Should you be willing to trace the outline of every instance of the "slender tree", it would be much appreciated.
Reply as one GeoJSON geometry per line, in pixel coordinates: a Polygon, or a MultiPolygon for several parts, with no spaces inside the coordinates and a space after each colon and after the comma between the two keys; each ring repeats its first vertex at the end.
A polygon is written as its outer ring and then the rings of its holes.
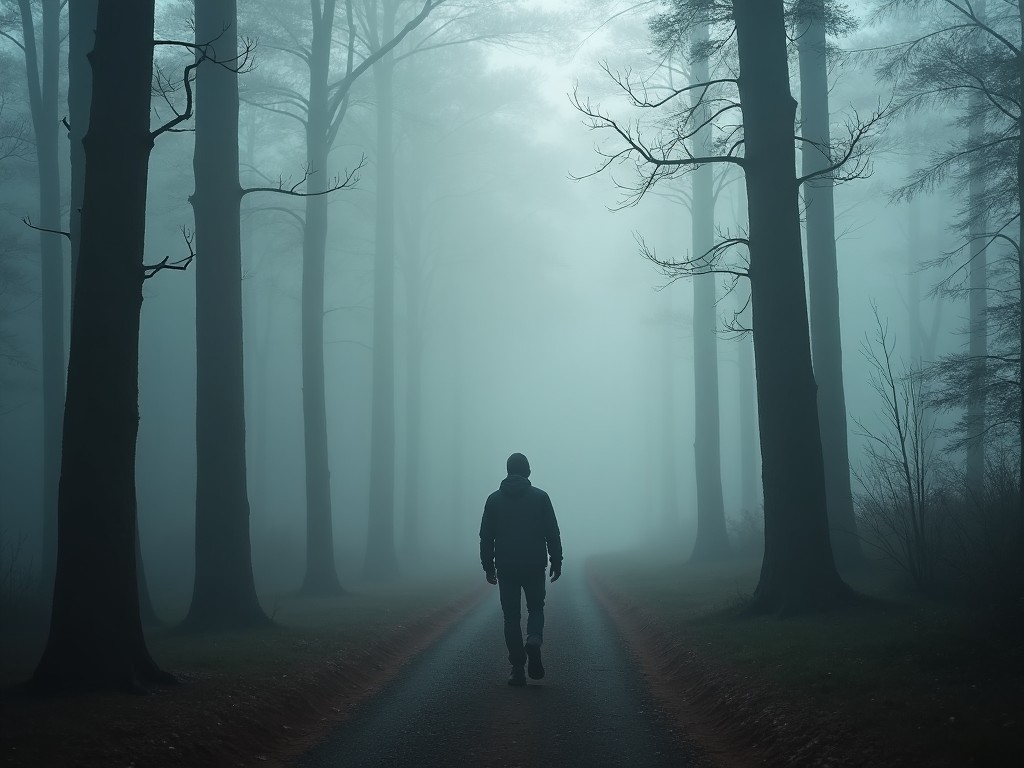
{"type": "Polygon", "coordinates": [[[259,625],[268,621],[258,601],[252,572],[246,468],[243,365],[240,206],[243,193],[239,182],[238,83],[239,56],[236,0],[195,0],[195,29],[197,57],[195,96],[195,144],[194,157],[195,191],[190,198],[195,216],[195,243],[202,254],[196,265],[196,461],[196,549],[193,597],[185,625],[195,628],[259,625]]]}
{"type": "Polygon", "coordinates": [[[159,269],[143,267],[148,161],[155,133],[149,125],[153,51],[154,1],[98,0],[95,46],[89,56],[93,77],[89,128],[83,142],[88,170],[83,201],[79,266],[77,270],[58,503],[57,565],[48,642],[33,679],[44,688],[134,688],[143,683],[169,680],[150,657],[142,631],[136,579],[135,540],[136,515],[135,454],[138,425],[138,346],[143,279],[159,269]]]}
{"type": "MultiPolygon", "coordinates": [[[[719,559],[729,552],[730,547],[726,528],[722,484],[716,297],[716,275],[711,271],[693,277],[694,401],[694,443],[697,508],[697,531],[692,557],[697,560],[719,559]]],[[[692,174],[691,232],[694,255],[708,253],[714,247],[715,199],[713,167],[710,163],[695,167],[692,174]]],[[[713,152],[713,114],[701,91],[696,89],[691,92],[691,106],[700,127],[693,135],[694,156],[710,156],[713,152]]],[[[693,81],[701,83],[709,79],[707,55],[708,25],[704,22],[693,30],[693,47],[696,52],[691,68],[693,81]]]]}
{"type": "MultiPolygon", "coordinates": [[[[862,558],[853,507],[850,473],[847,420],[843,372],[839,286],[835,234],[835,213],[832,178],[825,174],[808,179],[802,188],[806,217],[806,228],[810,324],[814,373],[818,388],[818,407],[821,429],[831,541],[837,561],[841,566],[855,567],[861,564],[862,558]]],[[[801,162],[803,175],[816,174],[831,164],[831,141],[826,39],[826,0],[800,0],[795,8],[800,78],[801,162]]]]}
{"type": "Polygon", "coordinates": [[[380,38],[379,45],[358,61],[358,33],[353,0],[344,2],[345,23],[344,74],[332,78],[332,53],[335,40],[337,0],[310,3],[312,31],[309,45],[294,51],[308,70],[308,93],[299,94],[289,87],[270,85],[264,89],[266,98],[261,101],[268,108],[288,115],[303,124],[309,175],[304,214],[301,329],[307,532],[307,558],[302,590],[307,593],[338,593],[341,589],[335,569],[328,452],[323,330],[324,314],[324,275],[328,226],[327,202],[322,194],[327,188],[328,155],[335,143],[350,104],[350,93],[356,82],[427,18],[443,0],[424,0],[418,13],[389,38],[380,38]]]}
{"type": "Polygon", "coordinates": [[[665,290],[663,302],[664,322],[661,329],[661,342],[658,346],[659,354],[661,389],[657,420],[661,443],[659,451],[660,465],[660,478],[662,487],[660,519],[658,523],[662,532],[671,539],[678,530],[679,518],[678,467],[676,455],[677,413],[675,392],[677,385],[674,371],[678,357],[678,345],[676,328],[673,322],[673,305],[671,292],[665,290]]]}
{"type": "MultiPolygon", "coordinates": [[[[396,573],[398,562],[394,539],[395,453],[395,333],[394,329],[395,221],[395,170],[393,140],[393,100],[394,56],[390,51],[374,62],[373,73],[377,98],[376,191],[373,321],[373,382],[371,412],[370,488],[367,546],[364,574],[371,578],[386,578],[396,573]]],[[[381,0],[379,14],[376,2],[368,6],[367,25],[371,50],[379,50],[383,42],[394,38],[398,0],[381,0]]]]}
{"type": "Polygon", "coordinates": [[[698,0],[680,0],[654,23],[656,45],[673,49],[698,25],[710,22],[720,31],[721,45],[735,38],[739,62],[739,76],[729,73],[677,89],[655,102],[631,86],[628,76],[617,79],[638,108],[656,108],[695,90],[702,94],[698,104],[710,103],[717,120],[733,119],[737,110],[741,119],[728,128],[712,155],[694,155],[685,142],[706,124],[692,106],[680,112],[680,125],[653,143],[641,138],[635,123],[625,126],[577,97],[574,102],[595,129],[609,129],[626,148],[606,153],[601,169],[624,158],[633,159],[642,174],[638,185],[627,189],[628,199],[636,200],[659,180],[708,163],[729,163],[742,169],[746,179],[749,236],[727,238],[684,263],[654,260],[673,275],[725,270],[749,278],[750,284],[765,511],[765,550],[759,582],[750,605],[752,611],[786,613],[826,609],[844,601],[851,592],[836,571],[829,535],[816,387],[812,372],[798,200],[800,184],[847,166],[846,178],[859,176],[858,159],[863,140],[880,116],[853,128],[849,138],[827,167],[809,177],[796,175],[794,134],[796,105],[790,90],[785,11],[783,0],[735,0],[727,4],[698,0]],[[723,266],[722,253],[735,244],[745,246],[750,258],[746,269],[723,266]]]}
{"type": "Polygon", "coordinates": [[[41,0],[41,30],[37,37],[36,23],[31,0],[17,0],[21,26],[21,41],[6,33],[23,51],[34,136],[38,183],[42,342],[41,368],[43,386],[42,431],[42,503],[43,541],[42,572],[44,589],[51,587],[55,567],[57,500],[61,460],[61,417],[64,401],[66,371],[65,360],[65,303],[63,239],[54,233],[61,231],[58,94],[61,0],[41,0]]]}

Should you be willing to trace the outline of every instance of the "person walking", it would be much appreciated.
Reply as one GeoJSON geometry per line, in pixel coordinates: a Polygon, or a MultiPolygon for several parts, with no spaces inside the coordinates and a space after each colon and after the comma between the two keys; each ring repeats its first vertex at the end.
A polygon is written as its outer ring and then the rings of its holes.
{"type": "Polygon", "coordinates": [[[498,585],[504,621],[504,634],[512,670],[507,684],[515,686],[525,686],[527,670],[531,679],[542,679],[545,674],[541,656],[543,638],[546,565],[550,558],[550,576],[552,583],[560,577],[563,557],[559,528],[549,495],[529,482],[530,466],[525,454],[513,453],[506,462],[507,476],[486,500],[480,528],[480,558],[488,583],[498,585]],[[526,642],[524,646],[521,623],[521,595],[525,594],[528,614],[526,642]]]}

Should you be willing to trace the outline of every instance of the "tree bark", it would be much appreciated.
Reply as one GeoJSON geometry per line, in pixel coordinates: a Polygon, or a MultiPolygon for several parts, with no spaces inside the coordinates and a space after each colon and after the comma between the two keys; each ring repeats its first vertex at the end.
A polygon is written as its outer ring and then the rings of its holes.
{"type": "Polygon", "coordinates": [[[804,283],[794,141],[796,103],[790,92],[783,0],[733,0],[740,68],[739,88],[744,130],[749,219],[750,274],[765,508],[765,550],[759,582],[750,607],[755,612],[792,613],[830,608],[850,592],[836,571],[829,538],[824,475],[804,283]]]}
{"type": "MultiPolygon", "coordinates": [[[[395,436],[394,283],[395,258],[394,215],[393,96],[394,61],[389,52],[373,65],[377,99],[377,196],[374,278],[373,334],[373,384],[371,414],[370,505],[364,573],[368,578],[380,579],[395,576],[398,564],[394,535],[395,436]]],[[[391,41],[395,35],[395,0],[383,0],[381,41],[391,41]]]]}
{"type": "Polygon", "coordinates": [[[82,142],[88,128],[92,80],[92,76],[87,57],[94,44],[97,0],[77,0],[69,5],[68,60],[68,95],[70,159],[70,202],[69,225],[71,249],[71,268],[72,294],[77,265],[80,239],[81,213],[84,192],[85,160],[82,142]]]}
{"type": "MultiPolygon", "coordinates": [[[[726,528],[722,487],[718,355],[716,305],[716,278],[713,273],[693,277],[694,400],[695,412],[694,442],[696,470],[697,530],[692,558],[696,560],[710,560],[722,558],[729,553],[730,547],[726,528]]],[[[713,166],[705,164],[692,171],[692,258],[699,258],[713,247],[715,208],[713,166]]],[[[695,137],[694,154],[698,156],[712,155],[711,125],[706,125],[695,137]]],[[[696,83],[709,80],[707,59],[693,62],[693,77],[696,83]]],[[[696,107],[703,92],[698,89],[691,92],[698,121],[709,120],[711,112],[707,107],[696,107]]],[[[695,34],[695,43],[707,41],[708,31],[705,24],[695,34]]]]}
{"type": "MultiPolygon", "coordinates": [[[[1024,549],[1024,306],[1019,313],[1018,340],[1019,367],[1018,372],[1018,383],[1020,391],[1018,406],[1018,440],[1019,444],[1018,483],[1018,546],[1024,549]]],[[[1018,125],[1017,170],[1017,193],[1019,214],[1024,216],[1024,130],[1022,125],[1018,125]]],[[[1018,92],[1018,104],[1024,105],[1024,52],[1018,58],[1017,64],[1018,92]]],[[[1024,305],[1024,249],[1018,248],[1018,287],[1020,300],[1024,305]]],[[[1022,40],[1024,40],[1024,15],[1018,7],[1019,24],[1022,40]]],[[[1024,113],[1018,117],[1018,122],[1024,122],[1024,113]]],[[[1024,226],[1019,226],[1020,232],[1024,232],[1024,226]]]]}
{"type": "MultiPolygon", "coordinates": [[[[980,156],[973,151],[970,157],[968,191],[969,229],[969,339],[968,352],[972,371],[967,416],[968,440],[966,462],[966,482],[968,490],[979,502],[984,489],[985,473],[985,442],[986,404],[985,389],[987,346],[987,220],[983,199],[987,188],[980,156]]],[[[986,96],[973,90],[968,100],[969,125],[968,130],[968,146],[973,147],[982,142],[985,128],[984,112],[986,96]]],[[[975,11],[981,19],[987,14],[985,0],[977,0],[975,11]]]]}
{"type": "MultiPolygon", "coordinates": [[[[739,342],[738,355],[738,373],[740,447],[741,489],[742,508],[754,515],[759,511],[758,497],[757,436],[758,430],[757,423],[754,361],[752,340],[746,334],[739,342]]],[[[749,310],[743,315],[749,318],[749,310]]]]}
{"type": "Polygon", "coordinates": [[[168,680],[151,658],[142,633],[136,577],[135,540],[136,522],[135,459],[138,424],[138,348],[142,291],[148,161],[153,142],[149,124],[153,47],[154,1],[126,2],[99,0],[95,47],[89,57],[93,74],[90,122],[84,145],[88,168],[83,201],[80,256],[73,317],[58,504],[57,561],[50,629],[45,651],[33,677],[36,684],[47,689],[135,688],[143,682],[168,680]]]}
{"type": "MultiPolygon", "coordinates": [[[[328,222],[326,195],[317,194],[305,198],[305,222],[303,230],[303,255],[301,332],[307,536],[307,559],[302,591],[307,594],[337,594],[343,592],[335,570],[327,427],[323,331],[324,319],[324,278],[328,222]]],[[[328,112],[328,82],[334,15],[334,2],[327,2],[320,18],[314,18],[309,71],[310,79],[307,120],[307,165],[311,173],[306,191],[321,194],[327,187],[327,166],[329,149],[330,119],[328,112]]]]}
{"type": "MultiPolygon", "coordinates": [[[[828,176],[807,181],[803,186],[806,220],[810,322],[814,375],[818,385],[818,408],[821,430],[831,542],[838,565],[849,568],[859,567],[863,561],[853,508],[848,445],[848,435],[843,372],[839,287],[834,223],[835,215],[832,177],[828,176]]],[[[824,0],[802,0],[798,9],[798,48],[801,97],[802,175],[820,171],[830,165],[830,119],[827,70],[824,0]]]]}
{"type": "Polygon", "coordinates": [[[258,601],[252,571],[246,467],[243,362],[239,158],[237,73],[232,70],[237,52],[237,17],[235,0],[195,0],[195,29],[197,45],[209,45],[210,55],[227,66],[204,60],[196,71],[194,172],[196,189],[190,200],[195,216],[196,270],[197,461],[195,583],[186,626],[201,630],[258,625],[269,622],[258,601]]]}
{"type": "MultiPolygon", "coordinates": [[[[61,417],[64,406],[66,373],[65,354],[65,294],[62,238],[50,232],[40,231],[41,294],[43,419],[42,440],[42,492],[43,548],[41,568],[43,591],[48,592],[52,587],[56,563],[58,485],[61,469],[61,417]]],[[[58,151],[58,92],[60,32],[60,0],[42,0],[41,58],[37,43],[31,2],[19,0],[30,107],[35,138],[39,188],[39,208],[38,227],[59,232],[61,225],[60,177],[58,151]]]]}

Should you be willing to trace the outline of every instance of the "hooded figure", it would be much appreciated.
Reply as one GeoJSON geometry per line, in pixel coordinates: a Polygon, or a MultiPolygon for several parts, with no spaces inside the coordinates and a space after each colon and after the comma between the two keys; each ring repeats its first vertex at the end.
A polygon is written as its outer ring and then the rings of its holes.
{"type": "Polygon", "coordinates": [[[529,660],[529,674],[532,679],[542,679],[544,674],[540,651],[543,637],[545,586],[545,573],[549,559],[551,582],[557,580],[561,574],[562,552],[559,529],[548,493],[530,484],[530,463],[522,453],[514,453],[507,460],[507,476],[486,501],[480,529],[480,555],[487,582],[498,585],[504,620],[504,633],[512,670],[509,685],[525,685],[525,666],[529,660]],[[528,614],[526,643],[524,647],[521,624],[521,594],[525,594],[528,614]]]}

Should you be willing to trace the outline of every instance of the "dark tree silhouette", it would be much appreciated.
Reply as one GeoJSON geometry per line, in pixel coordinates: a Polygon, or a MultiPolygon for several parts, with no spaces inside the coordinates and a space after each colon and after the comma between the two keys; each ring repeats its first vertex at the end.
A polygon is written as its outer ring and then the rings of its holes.
{"type": "MultiPolygon", "coordinates": [[[[694,402],[694,444],[697,509],[697,530],[692,557],[697,560],[720,559],[729,553],[730,547],[726,526],[722,484],[716,289],[717,275],[710,272],[693,276],[694,402]]],[[[693,253],[704,254],[714,246],[715,198],[713,165],[706,164],[695,168],[692,174],[691,222],[693,253]]],[[[712,130],[713,124],[711,107],[699,89],[689,92],[698,127],[693,136],[694,150],[699,155],[710,155],[714,151],[712,130]]],[[[699,51],[692,64],[691,74],[695,82],[706,82],[710,77],[707,56],[708,26],[705,22],[692,31],[694,49],[699,51]]]]}
{"type": "Polygon", "coordinates": [[[238,128],[238,68],[245,63],[248,49],[239,56],[235,0],[195,0],[195,29],[197,57],[195,92],[195,144],[194,157],[195,191],[190,199],[194,211],[196,246],[202,253],[196,264],[196,549],[193,597],[185,625],[195,628],[256,625],[268,622],[257,599],[252,572],[245,448],[240,211],[242,191],[239,181],[238,128]]]}
{"type": "Polygon", "coordinates": [[[326,396],[324,373],[324,276],[328,222],[327,200],[321,194],[328,189],[328,156],[335,143],[350,104],[350,94],[356,82],[421,23],[442,0],[424,0],[415,16],[389,38],[378,39],[376,46],[359,59],[360,41],[353,0],[344,2],[344,73],[332,80],[332,52],[335,44],[337,0],[310,4],[312,33],[309,45],[289,51],[300,58],[310,73],[306,95],[284,86],[268,85],[254,96],[263,107],[299,121],[305,132],[309,180],[303,227],[302,306],[301,328],[307,531],[307,558],[302,590],[311,594],[340,593],[334,562],[334,546],[328,453],[326,396]]]}
{"type": "Polygon", "coordinates": [[[81,246],[73,315],[58,506],[58,548],[51,621],[46,647],[33,679],[44,688],[135,688],[143,683],[169,680],[150,657],[142,632],[136,580],[135,539],[136,517],[135,458],[138,423],[138,351],[143,279],[154,272],[143,264],[148,163],[155,133],[149,125],[153,51],[154,0],[126,2],[98,0],[95,46],[89,57],[93,75],[89,128],[83,142],[88,168],[82,214],[81,246]]]}
{"type": "MultiPolygon", "coordinates": [[[[839,284],[836,258],[835,213],[832,177],[826,174],[808,179],[802,188],[806,217],[809,308],[813,367],[818,389],[818,401],[832,549],[840,566],[855,567],[863,563],[854,513],[851,487],[847,420],[843,372],[839,284]]],[[[828,5],[824,0],[799,0],[794,11],[800,74],[801,159],[802,174],[815,175],[831,163],[831,142],[826,32],[828,5]]]]}
{"type": "Polygon", "coordinates": [[[33,125],[38,182],[41,295],[43,411],[42,440],[42,503],[43,541],[41,569],[43,590],[50,590],[55,568],[57,499],[61,460],[61,418],[65,392],[65,288],[62,238],[54,234],[60,231],[61,208],[60,189],[58,94],[61,4],[59,0],[41,0],[41,28],[38,40],[33,5],[29,0],[17,0],[21,31],[20,41],[8,32],[2,33],[22,50],[26,70],[30,111],[33,125]]]}
{"type": "Polygon", "coordinates": [[[812,369],[801,243],[799,187],[811,177],[833,175],[845,165],[844,178],[855,177],[864,171],[858,160],[864,138],[880,117],[851,126],[849,139],[829,149],[830,164],[809,177],[796,176],[794,130],[796,103],[790,91],[785,10],[782,0],[738,0],[728,3],[695,0],[676,3],[655,28],[657,42],[676,47],[694,27],[709,22],[723,32],[722,41],[735,37],[739,61],[739,77],[723,76],[675,90],[664,99],[652,101],[634,92],[628,79],[619,80],[638,107],[658,107],[695,90],[702,96],[694,104],[711,104],[710,117],[692,107],[681,111],[680,124],[654,145],[642,140],[637,125],[623,125],[576,96],[573,101],[595,129],[610,129],[625,146],[607,155],[598,172],[615,162],[632,160],[642,178],[628,193],[635,201],[660,180],[708,163],[729,163],[743,169],[747,188],[749,236],[727,238],[685,262],[657,261],[670,274],[728,271],[750,279],[765,515],[765,550],[760,579],[749,608],[756,612],[787,613],[825,609],[844,601],[851,593],[836,571],[829,536],[816,387],[812,369]],[[726,128],[713,154],[705,155],[694,149],[691,141],[708,120],[724,119],[740,112],[741,120],[726,128]],[[736,244],[748,248],[749,267],[729,269],[721,263],[724,252],[736,244]],[[739,98],[721,94],[730,88],[739,98]]]}

